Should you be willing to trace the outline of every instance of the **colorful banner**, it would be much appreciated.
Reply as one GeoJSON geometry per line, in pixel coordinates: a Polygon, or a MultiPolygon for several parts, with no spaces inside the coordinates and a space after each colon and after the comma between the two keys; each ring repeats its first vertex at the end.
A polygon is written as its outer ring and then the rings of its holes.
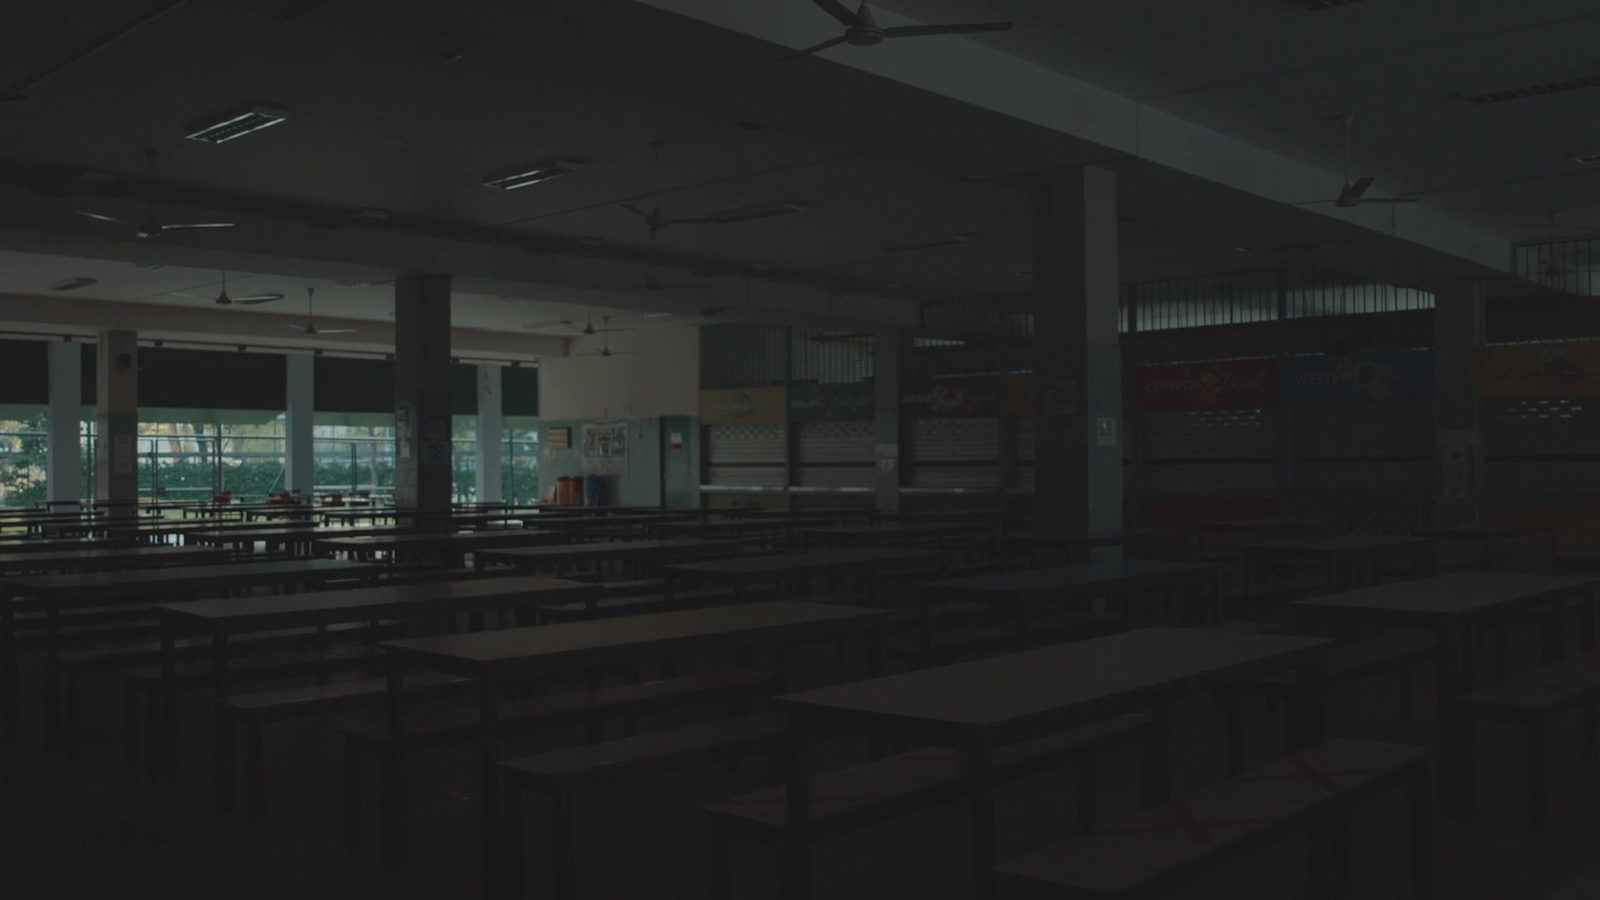
{"type": "Polygon", "coordinates": [[[789,416],[791,422],[805,422],[859,420],[871,420],[874,415],[875,401],[873,384],[865,382],[838,384],[798,383],[789,387],[789,416]]]}
{"type": "Polygon", "coordinates": [[[581,464],[583,473],[587,475],[622,475],[628,472],[628,435],[626,422],[587,424],[582,425],[582,451],[581,464]]]}
{"type": "Polygon", "coordinates": [[[1135,376],[1137,407],[1148,410],[1189,410],[1194,409],[1275,406],[1279,399],[1279,369],[1277,359],[1257,359],[1149,366],[1139,367],[1135,376]]]}
{"type": "Polygon", "coordinates": [[[1434,355],[1432,350],[1366,351],[1353,355],[1324,354],[1290,357],[1285,368],[1285,380],[1292,403],[1305,406],[1344,405],[1383,402],[1427,403],[1432,400],[1434,379],[1434,355]]]}
{"type": "Polygon", "coordinates": [[[1600,395],[1600,340],[1567,343],[1507,345],[1479,348],[1477,360],[1477,377],[1480,396],[1498,398],[1600,395]]]}
{"type": "Polygon", "coordinates": [[[1000,413],[1000,396],[996,376],[956,377],[933,379],[910,385],[902,391],[901,408],[902,416],[928,418],[995,417],[1000,413]]]}
{"type": "Polygon", "coordinates": [[[702,424],[711,425],[750,424],[781,424],[785,421],[784,392],[782,387],[702,391],[700,398],[700,416],[702,424]]]}

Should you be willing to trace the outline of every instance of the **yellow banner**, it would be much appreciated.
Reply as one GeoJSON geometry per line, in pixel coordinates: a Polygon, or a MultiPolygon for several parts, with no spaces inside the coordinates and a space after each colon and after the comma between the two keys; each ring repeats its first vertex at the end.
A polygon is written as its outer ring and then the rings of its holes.
{"type": "Polygon", "coordinates": [[[1600,395],[1600,340],[1567,343],[1507,345],[1479,348],[1477,360],[1477,378],[1480,396],[1502,398],[1600,395]]]}
{"type": "Polygon", "coordinates": [[[700,397],[700,418],[702,424],[711,425],[746,424],[782,424],[785,420],[784,393],[781,387],[702,391],[700,397]]]}

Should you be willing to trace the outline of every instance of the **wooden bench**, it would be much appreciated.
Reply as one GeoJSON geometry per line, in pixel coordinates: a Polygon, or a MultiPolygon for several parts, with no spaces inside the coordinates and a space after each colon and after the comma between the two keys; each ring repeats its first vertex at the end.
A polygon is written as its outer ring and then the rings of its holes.
{"type": "Polygon", "coordinates": [[[572,795],[576,790],[645,770],[691,765],[729,753],[771,750],[783,733],[782,720],[775,716],[757,716],[675,729],[574,748],[551,751],[502,762],[500,768],[503,796],[503,862],[507,896],[526,897],[527,866],[519,851],[523,844],[523,792],[534,791],[550,795],[552,812],[550,895],[558,900],[574,900],[577,896],[573,854],[572,795]]]}
{"type": "Polygon", "coordinates": [[[953,628],[934,636],[928,653],[924,653],[918,640],[887,648],[888,655],[917,668],[949,664],[962,660],[1015,652],[1021,648],[1068,642],[1107,635],[1124,629],[1126,620],[1120,615],[1091,612],[1074,612],[1031,619],[1019,640],[1013,622],[1008,621],[974,627],[953,628]]]}
{"type": "Polygon", "coordinates": [[[1461,802],[1463,815],[1470,818],[1474,810],[1473,767],[1475,722],[1481,720],[1521,724],[1527,733],[1529,819],[1532,830],[1540,833],[1547,822],[1548,800],[1545,725],[1554,716],[1581,706],[1583,713],[1583,752],[1586,758],[1594,758],[1600,721],[1600,660],[1586,658],[1567,661],[1518,676],[1508,682],[1466,694],[1456,701],[1463,718],[1459,743],[1462,762],[1461,802]]]}
{"type": "MultiPolygon", "coordinates": [[[[808,820],[797,829],[790,827],[786,784],[763,789],[703,807],[713,824],[713,900],[731,900],[735,895],[731,875],[731,844],[735,836],[785,848],[790,852],[806,853],[816,839],[901,815],[938,803],[958,801],[967,790],[963,755],[957,751],[933,748],[912,751],[850,768],[821,774],[811,780],[808,820]]],[[[1097,819],[1097,754],[1147,741],[1156,735],[1152,717],[1134,713],[1001,748],[995,754],[995,777],[1002,781],[1011,781],[1076,763],[1079,777],[1078,814],[1082,827],[1091,827],[1097,819]]]]}
{"type": "MultiPolygon", "coordinates": [[[[707,588],[702,589],[675,591],[670,603],[660,591],[652,595],[603,595],[591,609],[587,603],[581,602],[544,606],[538,610],[541,623],[556,624],[619,616],[643,614],[674,609],[687,609],[733,603],[738,595],[726,588],[707,588]]],[[[772,585],[752,585],[746,587],[744,597],[747,602],[772,599],[777,596],[778,590],[772,585]]]]}
{"type": "MultiPolygon", "coordinates": [[[[1398,674],[1400,710],[1403,721],[1411,722],[1413,703],[1412,668],[1419,664],[1431,664],[1437,657],[1437,643],[1433,635],[1424,632],[1396,631],[1332,647],[1325,653],[1322,672],[1322,689],[1329,689],[1367,678],[1394,672],[1398,674]]],[[[1280,673],[1225,687],[1222,693],[1229,704],[1228,718],[1230,771],[1238,772],[1241,713],[1236,702],[1240,693],[1278,701],[1288,701],[1298,690],[1298,677],[1293,673],[1280,673]]],[[[1293,746],[1300,741],[1294,729],[1299,725],[1293,716],[1285,716],[1285,746],[1293,746]]]]}
{"type": "MultiPolygon", "coordinates": [[[[238,770],[237,749],[234,738],[240,726],[244,729],[244,785],[246,817],[253,821],[264,816],[264,752],[262,726],[270,722],[306,719],[381,705],[386,698],[387,682],[383,677],[241,694],[230,696],[216,713],[222,719],[219,727],[218,768],[225,775],[217,782],[219,812],[230,812],[238,789],[232,777],[238,770]]],[[[410,673],[405,676],[403,684],[408,699],[422,701],[468,693],[471,683],[468,679],[435,673],[410,673]]]]}
{"type": "MultiPolygon", "coordinates": [[[[507,737],[568,725],[585,724],[591,744],[603,740],[604,719],[622,716],[634,716],[644,711],[728,699],[734,714],[747,712],[753,698],[772,684],[771,676],[760,672],[732,670],[592,689],[503,704],[499,714],[499,730],[507,737]]],[[[363,806],[361,782],[363,756],[369,754],[380,760],[380,804],[384,817],[403,827],[408,804],[400,761],[410,752],[465,745],[477,739],[479,726],[477,709],[420,710],[406,723],[399,747],[391,741],[386,718],[373,716],[350,721],[341,728],[345,750],[344,803],[346,846],[353,853],[360,849],[360,820],[363,806]]]]}
{"type": "Polygon", "coordinates": [[[1311,833],[1311,879],[1315,889],[1344,886],[1349,868],[1350,810],[1354,803],[1394,787],[1405,787],[1411,795],[1411,897],[1426,900],[1432,896],[1432,820],[1431,749],[1404,745],[1337,739],[1145,812],[1111,827],[1096,829],[997,867],[998,896],[1007,900],[1080,900],[1087,898],[1156,898],[1166,896],[1201,877],[1296,834],[1311,833]]]}

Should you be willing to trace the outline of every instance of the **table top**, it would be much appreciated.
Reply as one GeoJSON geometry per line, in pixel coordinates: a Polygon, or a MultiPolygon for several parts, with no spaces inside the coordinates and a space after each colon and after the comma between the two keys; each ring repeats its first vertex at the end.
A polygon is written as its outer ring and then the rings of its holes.
{"type": "Polygon", "coordinates": [[[511,531],[453,532],[430,533],[409,531],[405,533],[318,537],[315,542],[318,547],[339,550],[358,550],[381,549],[412,545],[435,546],[481,545],[498,543],[515,545],[520,543],[533,544],[542,541],[559,541],[564,537],[556,532],[532,529],[511,531]]]}
{"type": "Polygon", "coordinates": [[[269,596],[214,599],[159,604],[153,607],[162,616],[195,623],[244,622],[252,620],[301,619],[331,621],[338,615],[352,613],[364,618],[413,607],[446,606],[460,602],[507,598],[525,598],[529,604],[573,602],[600,593],[598,585],[539,576],[478,579],[269,596]]]}
{"type": "Polygon", "coordinates": [[[295,559],[234,563],[210,566],[189,566],[125,571],[0,578],[0,587],[13,594],[34,597],[52,596],[74,592],[120,592],[134,594],[217,585],[221,586],[300,581],[377,572],[381,570],[369,564],[326,559],[295,559]]]}
{"type": "Polygon", "coordinates": [[[1594,583],[1594,579],[1582,577],[1504,573],[1462,572],[1447,575],[1394,583],[1311,599],[1297,601],[1295,606],[1326,610],[1359,610],[1445,616],[1471,614],[1498,606],[1582,589],[1594,583]]]}
{"type": "Polygon", "coordinates": [[[1206,522],[1201,526],[1205,531],[1250,533],[1303,530],[1346,527],[1347,523],[1341,520],[1294,518],[1267,518],[1263,519],[1229,520],[1206,522]]]}
{"type": "Polygon", "coordinates": [[[490,668],[520,664],[560,664],[567,660],[618,651],[643,654],[659,647],[686,649],[692,642],[708,640],[737,641],[746,647],[768,637],[778,638],[797,630],[853,623],[864,625],[886,614],[884,610],[797,601],[774,601],[531,627],[384,642],[377,645],[406,658],[447,668],[490,668]]]}
{"type": "Polygon", "coordinates": [[[1556,526],[1547,524],[1532,524],[1528,525],[1501,525],[1456,527],[1424,530],[1416,532],[1416,536],[1445,539],[1475,540],[1536,535],[1554,535],[1557,531],[1556,526]]]}
{"type": "Polygon", "coordinates": [[[741,545],[736,542],[687,539],[665,539],[659,540],[606,541],[486,550],[482,555],[485,560],[510,560],[514,561],[590,557],[623,557],[642,554],[684,552],[700,553],[717,552],[737,553],[741,545]]]}
{"type": "Polygon", "coordinates": [[[300,541],[382,535],[396,535],[413,533],[415,529],[392,526],[321,527],[311,528],[295,526],[285,523],[266,525],[259,523],[250,523],[251,527],[232,529],[220,529],[213,527],[203,527],[183,532],[186,538],[195,541],[243,542],[287,539],[300,541]]]}
{"type": "Polygon", "coordinates": [[[973,596],[1017,596],[1092,587],[1104,587],[1124,583],[1181,578],[1215,573],[1219,567],[1215,564],[1134,560],[1104,560],[1075,565],[933,581],[920,586],[936,592],[952,592],[973,596]]]}
{"type": "Polygon", "coordinates": [[[1034,531],[1009,532],[1005,539],[1010,542],[1043,546],[1076,547],[1097,546],[1114,546],[1150,539],[1185,539],[1193,537],[1193,532],[1174,529],[1136,528],[1115,531],[1076,535],[1053,534],[1034,531]]]}
{"type": "Polygon", "coordinates": [[[960,730],[1000,728],[1168,687],[1188,680],[1281,663],[1286,665],[1329,644],[1325,639],[1277,635],[1243,635],[1199,629],[1149,628],[985,659],[796,693],[774,698],[781,707],[813,714],[835,715],[855,721],[887,720],[960,730]]]}
{"type": "Polygon", "coordinates": [[[12,552],[10,547],[0,548],[0,570],[16,565],[38,565],[79,562],[165,560],[203,559],[209,557],[226,558],[231,551],[216,548],[198,547],[132,545],[133,546],[55,550],[36,553],[22,552],[12,552]]]}
{"type": "Polygon", "coordinates": [[[1297,552],[1312,553],[1345,552],[1426,546],[1434,544],[1434,539],[1413,535],[1368,535],[1348,535],[1314,538],[1301,538],[1268,542],[1254,545],[1249,549],[1257,551],[1293,553],[1297,552]]]}
{"type": "Polygon", "coordinates": [[[969,521],[895,522],[872,525],[854,525],[803,529],[802,534],[814,537],[847,536],[912,535],[994,531],[998,523],[991,521],[969,521]]]}
{"type": "Polygon", "coordinates": [[[668,567],[668,571],[691,575],[733,577],[749,575],[776,575],[897,563],[911,564],[943,560],[947,556],[941,551],[882,547],[764,556],[751,556],[681,564],[668,567]]]}

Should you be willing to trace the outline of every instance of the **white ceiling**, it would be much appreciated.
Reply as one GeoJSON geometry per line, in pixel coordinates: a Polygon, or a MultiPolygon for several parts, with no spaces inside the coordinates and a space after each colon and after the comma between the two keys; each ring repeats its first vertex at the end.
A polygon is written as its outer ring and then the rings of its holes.
{"type": "MultiPolygon", "coordinates": [[[[1453,261],[1361,227],[1133,160],[1115,160],[1089,142],[820,60],[778,65],[776,46],[625,0],[595,0],[571,6],[588,25],[575,31],[554,3],[339,0],[296,22],[283,21],[283,0],[198,0],[29,90],[27,102],[0,104],[0,183],[37,189],[40,167],[115,172],[123,181],[73,197],[28,194],[0,203],[0,250],[1,291],[30,294],[56,279],[84,274],[101,282],[81,296],[168,306],[194,304],[167,291],[214,292],[219,267],[237,268],[230,291],[286,293],[288,298],[248,312],[272,317],[300,312],[307,283],[330,318],[383,321],[391,307],[389,288],[339,286],[338,281],[385,281],[401,269],[406,254],[366,252],[384,241],[470,241],[586,237],[627,263],[583,265],[510,251],[456,280],[456,326],[504,335],[527,322],[558,320],[670,307],[681,321],[703,305],[735,306],[750,287],[737,279],[695,276],[686,260],[759,265],[775,279],[804,282],[827,291],[925,299],[1026,290],[1032,253],[1027,192],[991,180],[1071,163],[1102,163],[1120,174],[1123,274],[1134,281],[1314,262],[1407,281],[1448,273],[1453,261]],[[186,124],[253,99],[288,107],[288,123],[219,147],[182,140],[186,124]],[[651,238],[625,201],[686,217],[783,199],[804,202],[804,213],[738,225],[674,226],[651,238]],[[241,222],[231,231],[174,233],[143,244],[74,212],[80,208],[136,220],[153,207],[171,221],[202,214],[241,222]],[[477,185],[482,174],[555,155],[585,159],[580,173],[523,191],[496,192],[477,185]],[[316,230],[299,221],[310,209],[393,209],[384,226],[316,230]],[[712,290],[668,296],[627,289],[651,271],[668,281],[707,283],[712,290]],[[970,234],[967,245],[908,255],[883,254],[884,245],[970,234]],[[413,52],[418,43],[458,47],[464,57],[449,63],[413,52]],[[153,177],[144,171],[144,146],[163,151],[153,177]],[[129,260],[167,261],[168,269],[141,270],[129,260]],[[1272,249],[1311,242],[1318,250],[1272,249]]],[[[1463,4],[1452,0],[1372,0],[1313,15],[1284,0],[884,0],[886,8],[924,21],[1014,18],[1018,27],[985,43],[1297,158],[1337,169],[1337,112],[1358,113],[1358,168],[1504,238],[1540,237],[1550,207],[1600,220],[1600,182],[1559,155],[1600,136],[1586,110],[1600,89],[1476,110],[1447,98],[1451,90],[1588,66],[1598,13],[1577,0],[1463,4]]],[[[70,54],[132,14],[119,0],[62,0],[12,11],[0,40],[0,83],[70,54]]],[[[801,22],[823,14],[804,0],[751,0],[801,22]]]]}

